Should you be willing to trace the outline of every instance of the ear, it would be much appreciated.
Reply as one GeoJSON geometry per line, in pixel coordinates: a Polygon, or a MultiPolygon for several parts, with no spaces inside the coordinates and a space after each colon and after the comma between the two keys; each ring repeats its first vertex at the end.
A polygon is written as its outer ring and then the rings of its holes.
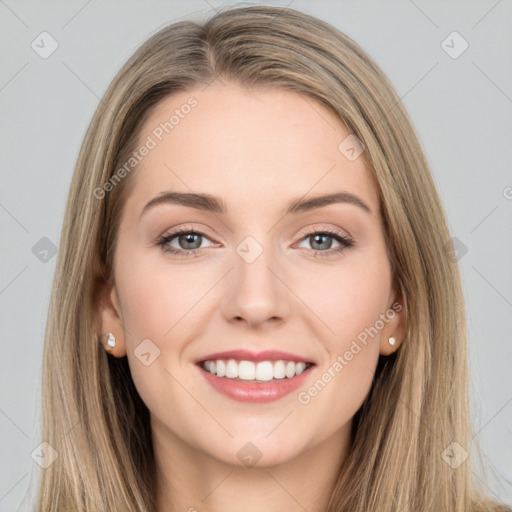
{"type": "Polygon", "coordinates": [[[124,329],[124,325],[117,291],[113,280],[105,281],[103,280],[98,283],[96,304],[98,331],[98,338],[106,351],[115,357],[122,357],[126,355],[126,350],[124,329]],[[111,348],[107,343],[107,333],[112,333],[115,338],[115,347],[111,348]]]}
{"type": "Polygon", "coordinates": [[[406,312],[404,296],[401,290],[397,291],[398,286],[394,286],[390,294],[388,303],[388,307],[385,313],[385,325],[381,332],[380,351],[380,355],[389,355],[396,351],[403,341],[406,334],[406,312]],[[390,344],[389,340],[392,336],[395,340],[394,344],[390,344]]]}

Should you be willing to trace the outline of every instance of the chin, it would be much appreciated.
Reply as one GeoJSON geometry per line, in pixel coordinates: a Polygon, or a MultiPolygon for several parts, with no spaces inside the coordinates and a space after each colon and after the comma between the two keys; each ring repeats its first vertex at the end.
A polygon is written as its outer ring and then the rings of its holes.
{"type": "Polygon", "coordinates": [[[237,437],[231,440],[229,444],[224,444],[224,450],[212,452],[207,451],[211,457],[225,464],[242,468],[251,468],[260,469],[274,467],[289,462],[300,454],[303,450],[290,445],[283,444],[284,439],[290,440],[290,437],[281,435],[271,434],[274,438],[271,441],[270,438],[265,439],[266,434],[258,438],[252,435],[237,437]]]}

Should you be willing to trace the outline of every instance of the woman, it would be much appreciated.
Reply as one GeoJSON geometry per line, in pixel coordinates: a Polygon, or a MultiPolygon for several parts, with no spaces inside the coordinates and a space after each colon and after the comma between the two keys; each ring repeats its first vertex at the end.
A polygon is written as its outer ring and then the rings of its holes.
{"type": "Polygon", "coordinates": [[[414,129],[393,88],[378,67],[352,40],[322,21],[291,9],[248,7],[223,11],[204,23],[181,22],[164,28],[138,49],[113,80],[93,118],[78,159],[68,201],[46,334],[43,381],[43,438],[59,455],[43,473],[38,502],[41,510],[203,511],[259,510],[460,512],[505,510],[473,487],[469,453],[471,436],[467,391],[468,379],[465,321],[460,280],[442,207],[414,129]]]}

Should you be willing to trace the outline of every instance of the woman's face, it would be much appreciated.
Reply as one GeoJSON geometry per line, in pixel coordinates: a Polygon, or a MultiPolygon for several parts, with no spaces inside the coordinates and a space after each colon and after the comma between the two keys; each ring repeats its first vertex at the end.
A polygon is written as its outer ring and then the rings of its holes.
{"type": "Polygon", "coordinates": [[[287,461],[335,437],[348,439],[351,421],[369,391],[379,355],[388,354],[397,347],[403,334],[403,313],[393,290],[383,230],[379,214],[379,196],[359,153],[363,148],[350,138],[346,127],[321,104],[293,92],[281,90],[252,90],[217,83],[171,96],[157,106],[143,127],[135,160],[141,160],[132,172],[133,159],[124,168],[134,186],[123,208],[114,260],[115,287],[108,288],[101,315],[103,332],[112,331],[117,337],[116,356],[127,356],[136,388],[150,411],[153,434],[160,444],[236,465],[272,465],[287,461]],[[203,360],[215,360],[215,370],[233,377],[213,375],[201,366],[203,360]],[[310,202],[316,198],[340,193],[337,201],[310,202]],[[313,363],[302,374],[298,361],[313,363]],[[398,341],[394,348],[387,341],[391,335],[398,341]],[[192,233],[172,235],[178,228],[192,233]],[[285,354],[260,354],[264,351],[279,351],[285,354]]]}

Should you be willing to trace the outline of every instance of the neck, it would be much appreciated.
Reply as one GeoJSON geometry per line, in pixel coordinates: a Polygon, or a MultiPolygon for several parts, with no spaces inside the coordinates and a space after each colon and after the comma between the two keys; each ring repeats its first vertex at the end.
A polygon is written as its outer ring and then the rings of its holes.
{"type": "Polygon", "coordinates": [[[152,418],[153,436],[153,445],[157,470],[157,512],[237,512],[242,509],[246,512],[281,512],[285,510],[292,512],[324,512],[337,479],[340,467],[348,451],[350,435],[350,423],[324,440],[286,461],[263,467],[250,467],[230,464],[213,457],[204,451],[188,444],[152,418]]]}

